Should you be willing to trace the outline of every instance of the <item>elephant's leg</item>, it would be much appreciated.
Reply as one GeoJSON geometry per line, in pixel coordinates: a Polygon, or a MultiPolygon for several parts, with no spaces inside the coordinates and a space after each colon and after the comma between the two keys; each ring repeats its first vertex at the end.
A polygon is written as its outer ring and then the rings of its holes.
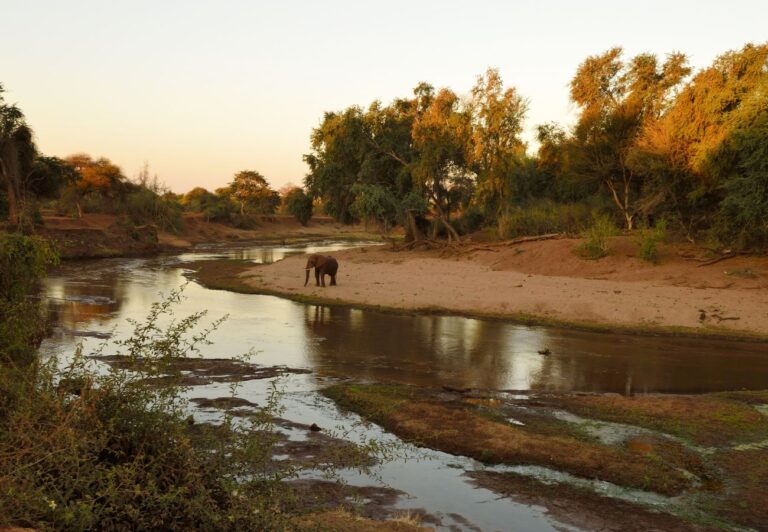
{"type": "Polygon", "coordinates": [[[316,286],[320,286],[321,275],[320,270],[319,268],[315,268],[315,272],[316,286]]]}
{"type": "Polygon", "coordinates": [[[336,275],[334,274],[332,275],[331,276],[331,280],[330,285],[332,286],[336,286],[336,275]]]}
{"type": "Polygon", "coordinates": [[[324,280],[326,273],[324,270],[320,275],[321,282],[321,286],[324,287],[325,287],[325,282],[324,280]]]}

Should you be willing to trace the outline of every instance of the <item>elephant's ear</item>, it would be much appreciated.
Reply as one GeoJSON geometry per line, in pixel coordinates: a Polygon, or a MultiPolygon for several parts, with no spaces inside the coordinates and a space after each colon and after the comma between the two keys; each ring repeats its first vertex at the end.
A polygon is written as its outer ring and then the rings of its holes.
{"type": "Polygon", "coordinates": [[[317,267],[321,267],[325,264],[326,260],[326,257],[321,255],[319,255],[316,257],[316,261],[315,263],[317,267]]]}

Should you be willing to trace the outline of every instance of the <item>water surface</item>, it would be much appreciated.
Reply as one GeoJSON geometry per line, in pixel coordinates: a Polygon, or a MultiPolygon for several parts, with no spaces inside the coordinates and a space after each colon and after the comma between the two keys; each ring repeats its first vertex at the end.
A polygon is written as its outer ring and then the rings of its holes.
{"type": "MultiPolygon", "coordinates": [[[[259,362],[310,368],[318,375],[428,385],[522,390],[696,393],[738,389],[763,389],[768,387],[768,344],[699,339],[596,333],[445,316],[407,316],[346,308],[308,305],[270,296],[248,295],[209,290],[192,283],[185,290],[186,300],[175,310],[179,316],[206,309],[211,320],[229,314],[214,338],[215,344],[204,351],[205,356],[229,356],[251,350],[259,352],[259,362]]],[[[47,295],[58,325],[55,335],[44,343],[43,349],[58,352],[70,349],[88,333],[125,332],[126,318],[141,319],[152,302],[185,282],[183,261],[216,258],[235,258],[267,263],[295,253],[331,252],[351,244],[330,242],[311,246],[207,248],[178,256],[147,259],[107,259],[67,263],[47,279],[47,295]]],[[[303,269],[296,272],[297,287],[303,283],[303,269]]]]}

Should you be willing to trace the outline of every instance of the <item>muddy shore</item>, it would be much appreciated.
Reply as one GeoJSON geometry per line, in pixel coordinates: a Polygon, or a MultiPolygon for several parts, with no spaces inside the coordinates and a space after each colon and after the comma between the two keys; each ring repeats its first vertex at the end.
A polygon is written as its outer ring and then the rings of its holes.
{"type": "Polygon", "coordinates": [[[195,277],[206,286],[243,292],[279,295],[300,301],[404,312],[442,313],[517,321],[522,323],[567,326],[596,330],[659,334],[704,335],[727,338],[768,339],[768,257],[738,257],[709,266],[691,256],[696,250],[683,248],[665,248],[660,265],[648,264],[634,258],[631,239],[616,238],[612,255],[594,262],[580,258],[572,251],[580,242],[576,239],[562,239],[475,250],[468,248],[457,253],[393,251],[387,246],[347,250],[335,254],[340,264],[337,287],[303,286],[304,258],[299,256],[268,265],[199,267],[195,277]]]}
{"type": "Polygon", "coordinates": [[[54,241],[63,259],[84,259],[147,256],[183,251],[203,242],[220,244],[246,242],[257,244],[287,244],[328,239],[345,240],[374,239],[378,236],[366,232],[363,226],[347,226],[336,223],[329,217],[321,216],[313,217],[307,226],[303,226],[291,216],[279,215],[261,217],[254,229],[240,229],[219,223],[207,221],[199,214],[185,214],[183,230],[175,234],[162,231],[153,225],[128,226],[116,216],[90,213],[78,219],[60,216],[45,216],[43,224],[35,231],[40,235],[54,241]]]}
{"type": "Polygon", "coordinates": [[[512,499],[542,505],[565,521],[588,529],[657,530],[706,530],[737,527],[755,527],[760,530],[768,517],[766,479],[768,420],[765,415],[766,392],[735,392],[694,396],[646,395],[633,397],[581,394],[518,394],[374,384],[340,384],[322,390],[341,407],[355,412],[411,442],[448,453],[472,457],[487,464],[500,464],[512,469],[467,473],[477,484],[512,499]],[[569,474],[583,481],[547,481],[537,476],[536,466],[569,474]],[[660,500],[637,495],[625,501],[617,494],[628,488],[661,495],[660,500]],[[604,481],[620,487],[609,497],[604,481]],[[632,515],[633,523],[625,523],[626,515],[632,515]]]}

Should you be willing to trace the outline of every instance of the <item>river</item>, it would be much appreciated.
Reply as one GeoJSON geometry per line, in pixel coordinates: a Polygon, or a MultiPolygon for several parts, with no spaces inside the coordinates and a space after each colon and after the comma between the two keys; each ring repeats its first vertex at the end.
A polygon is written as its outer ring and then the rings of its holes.
{"type": "MultiPolygon", "coordinates": [[[[342,413],[316,390],[339,379],[502,390],[697,393],[736,389],[764,389],[768,365],[766,344],[698,339],[593,333],[446,316],[407,316],[346,308],[308,305],[276,297],[215,291],[190,282],[184,289],[184,299],[175,310],[177,317],[205,309],[208,322],[229,314],[202,351],[203,357],[229,357],[252,351],[255,363],[311,369],[310,375],[292,375],[282,380],[284,417],[300,423],[313,423],[350,433],[348,438],[397,440],[375,426],[361,427],[356,416],[342,413]]],[[[89,353],[109,335],[122,336],[131,330],[127,319],[142,320],[152,302],[186,283],[184,262],[225,257],[267,264],[291,254],[320,252],[327,253],[355,245],[342,242],[322,242],[309,245],[285,246],[238,245],[201,247],[182,255],[66,262],[47,278],[45,292],[55,324],[54,332],[41,346],[42,355],[69,355],[80,341],[89,353]]],[[[382,482],[405,493],[396,504],[403,509],[422,509],[440,519],[442,528],[497,530],[562,530],[562,524],[540,507],[517,504],[471,484],[463,473],[484,467],[473,460],[412,448],[410,452],[419,459],[382,464],[376,479],[350,472],[346,480],[359,484],[382,482]]],[[[247,381],[237,395],[263,405],[268,388],[264,381],[247,381]]],[[[195,387],[191,396],[215,397],[229,394],[226,383],[195,387]]],[[[625,491],[619,495],[631,499],[638,495],[625,491]]],[[[296,272],[298,282],[303,281],[303,270],[296,272]]]]}

